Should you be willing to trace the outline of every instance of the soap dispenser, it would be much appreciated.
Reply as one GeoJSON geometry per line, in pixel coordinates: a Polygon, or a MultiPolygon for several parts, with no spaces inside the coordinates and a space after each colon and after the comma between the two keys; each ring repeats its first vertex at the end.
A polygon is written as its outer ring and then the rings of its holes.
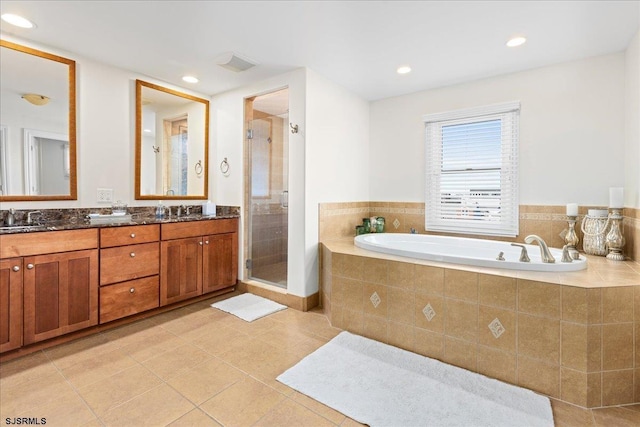
{"type": "Polygon", "coordinates": [[[165,215],[165,207],[162,203],[162,201],[158,201],[158,204],[156,208],[155,214],[155,218],[158,219],[164,219],[165,215]]]}

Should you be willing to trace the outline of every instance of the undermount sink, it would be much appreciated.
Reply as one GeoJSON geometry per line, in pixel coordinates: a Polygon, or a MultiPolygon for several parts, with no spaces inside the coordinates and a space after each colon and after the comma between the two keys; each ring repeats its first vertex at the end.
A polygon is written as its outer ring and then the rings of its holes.
{"type": "Polygon", "coordinates": [[[47,229],[48,228],[44,225],[38,224],[35,224],[31,225],[18,225],[4,226],[0,226],[0,231],[13,231],[17,232],[34,231],[43,231],[47,229]]]}

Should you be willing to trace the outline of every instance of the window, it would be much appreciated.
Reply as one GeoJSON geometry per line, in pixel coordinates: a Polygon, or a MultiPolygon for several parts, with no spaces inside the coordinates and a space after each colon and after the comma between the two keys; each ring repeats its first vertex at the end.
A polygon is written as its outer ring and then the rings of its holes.
{"type": "Polygon", "coordinates": [[[518,156],[519,104],[517,102],[428,115],[424,116],[426,131],[426,179],[425,226],[428,231],[504,236],[515,236],[518,232],[518,156]]]}

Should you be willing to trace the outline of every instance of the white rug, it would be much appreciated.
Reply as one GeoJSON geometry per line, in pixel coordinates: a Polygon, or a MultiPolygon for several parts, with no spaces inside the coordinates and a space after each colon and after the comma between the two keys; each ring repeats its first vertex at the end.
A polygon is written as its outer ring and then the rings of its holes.
{"type": "Polygon", "coordinates": [[[287,308],[287,306],[283,305],[262,297],[248,293],[247,293],[211,304],[211,307],[227,312],[248,322],[251,322],[257,319],[287,308]]]}
{"type": "Polygon", "coordinates": [[[526,389],[515,386],[369,339],[346,332],[342,333],[279,376],[277,380],[361,423],[371,426],[408,426],[521,427],[553,427],[554,423],[549,399],[526,389]]]}

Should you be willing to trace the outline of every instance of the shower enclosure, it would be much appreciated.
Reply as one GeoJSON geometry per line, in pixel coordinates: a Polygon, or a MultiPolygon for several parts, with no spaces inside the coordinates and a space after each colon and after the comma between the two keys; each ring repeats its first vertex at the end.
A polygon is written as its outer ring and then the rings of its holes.
{"type": "Polygon", "coordinates": [[[246,145],[247,149],[246,169],[248,173],[245,199],[248,212],[246,264],[248,278],[284,288],[287,288],[288,232],[288,126],[288,88],[248,99],[245,112],[247,123],[246,145]]]}

